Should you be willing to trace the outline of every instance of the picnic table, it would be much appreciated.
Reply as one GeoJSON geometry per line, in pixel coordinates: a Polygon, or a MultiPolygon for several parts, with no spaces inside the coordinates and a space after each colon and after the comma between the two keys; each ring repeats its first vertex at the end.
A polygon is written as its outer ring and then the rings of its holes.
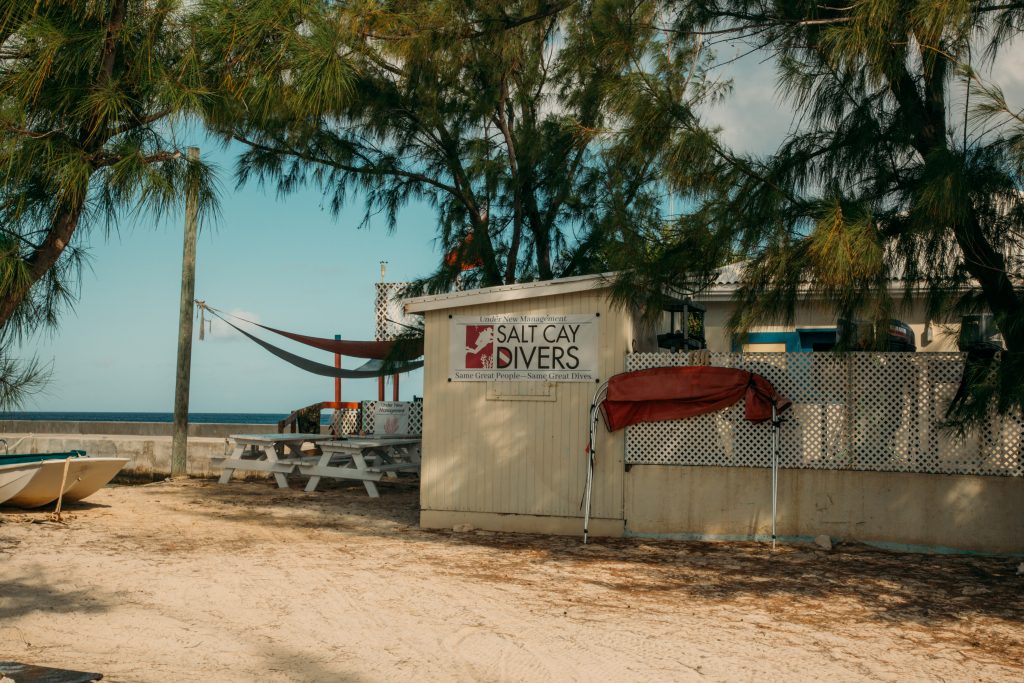
{"type": "Polygon", "coordinates": [[[309,442],[316,444],[337,439],[335,435],[323,434],[282,433],[278,434],[269,433],[267,434],[242,434],[229,436],[236,443],[232,455],[224,458],[211,458],[211,464],[224,468],[218,483],[224,484],[228,482],[236,470],[271,472],[280,488],[288,488],[287,475],[295,471],[296,466],[305,458],[310,458],[300,451],[302,444],[309,442]]]}
{"type": "Polygon", "coordinates": [[[375,483],[386,477],[396,479],[399,472],[418,472],[420,468],[420,449],[421,439],[417,437],[356,437],[339,440],[322,441],[318,444],[322,452],[317,462],[307,459],[298,464],[299,473],[310,477],[305,490],[309,492],[314,491],[323,477],[356,480],[361,480],[370,497],[380,497],[375,483]]]}

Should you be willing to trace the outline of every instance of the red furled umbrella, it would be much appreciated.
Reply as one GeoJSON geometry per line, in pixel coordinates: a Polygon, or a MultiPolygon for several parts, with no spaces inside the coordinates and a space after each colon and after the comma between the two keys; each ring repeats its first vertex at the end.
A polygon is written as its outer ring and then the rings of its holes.
{"type": "Polygon", "coordinates": [[[705,366],[661,367],[615,375],[599,388],[591,408],[591,427],[589,461],[585,500],[584,543],[588,535],[596,435],[597,413],[601,413],[609,432],[639,423],[682,419],[718,411],[730,407],[745,397],[745,418],[753,423],[772,422],[772,538],[774,547],[778,468],[777,464],[779,415],[791,406],[791,402],[780,394],[770,382],[760,375],[741,369],[705,366]]]}
{"type": "Polygon", "coordinates": [[[766,378],[744,370],[722,367],[696,366],[692,367],[664,367],[620,374],[612,377],[608,382],[607,397],[600,405],[601,413],[610,432],[638,423],[681,419],[717,411],[728,407],[746,397],[745,418],[755,424],[771,420],[773,404],[779,414],[790,406],[790,401],[781,396],[766,378]]]}

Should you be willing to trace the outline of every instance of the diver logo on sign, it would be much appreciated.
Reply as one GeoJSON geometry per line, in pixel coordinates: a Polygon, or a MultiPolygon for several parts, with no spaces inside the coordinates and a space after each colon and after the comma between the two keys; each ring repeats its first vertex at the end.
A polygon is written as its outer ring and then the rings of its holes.
{"type": "Polygon", "coordinates": [[[523,381],[584,382],[597,380],[597,334],[599,321],[597,316],[583,314],[563,315],[500,314],[496,315],[451,318],[450,381],[523,381]]]}
{"type": "Polygon", "coordinates": [[[494,350],[495,334],[493,325],[465,325],[465,332],[466,352],[465,359],[465,369],[485,369],[494,367],[494,350]]]}

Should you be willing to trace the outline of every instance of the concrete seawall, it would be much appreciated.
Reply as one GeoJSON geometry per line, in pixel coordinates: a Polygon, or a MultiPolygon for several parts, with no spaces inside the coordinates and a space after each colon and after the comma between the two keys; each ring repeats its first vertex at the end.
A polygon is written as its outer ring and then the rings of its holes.
{"type": "MultiPolygon", "coordinates": [[[[121,473],[132,478],[159,479],[170,475],[173,424],[164,423],[104,422],[61,422],[6,420],[0,422],[0,437],[8,442],[11,452],[30,453],[61,452],[77,449],[94,456],[127,457],[131,460],[121,473]]],[[[232,434],[274,433],[277,425],[257,424],[222,424],[192,424],[189,429],[187,471],[190,476],[202,477],[219,475],[220,469],[211,469],[209,459],[230,452],[231,445],[227,437],[232,434]]],[[[263,478],[264,473],[250,473],[253,478],[263,478]]]]}
{"type": "MultiPolygon", "coordinates": [[[[37,434],[147,436],[160,436],[171,437],[173,432],[173,424],[162,422],[119,422],[16,420],[0,420],[0,434],[37,434]]],[[[271,433],[277,431],[277,424],[217,423],[198,423],[189,425],[189,437],[202,437],[223,438],[233,434],[271,433]]]]}

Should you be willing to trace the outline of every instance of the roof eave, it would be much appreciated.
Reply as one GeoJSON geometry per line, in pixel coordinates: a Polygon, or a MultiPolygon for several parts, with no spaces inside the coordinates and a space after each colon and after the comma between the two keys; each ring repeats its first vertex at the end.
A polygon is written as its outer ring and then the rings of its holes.
{"type": "Polygon", "coordinates": [[[500,286],[406,299],[403,303],[406,314],[421,314],[430,311],[473,306],[477,305],[513,301],[602,289],[611,286],[615,273],[604,273],[560,279],[500,286]]]}

